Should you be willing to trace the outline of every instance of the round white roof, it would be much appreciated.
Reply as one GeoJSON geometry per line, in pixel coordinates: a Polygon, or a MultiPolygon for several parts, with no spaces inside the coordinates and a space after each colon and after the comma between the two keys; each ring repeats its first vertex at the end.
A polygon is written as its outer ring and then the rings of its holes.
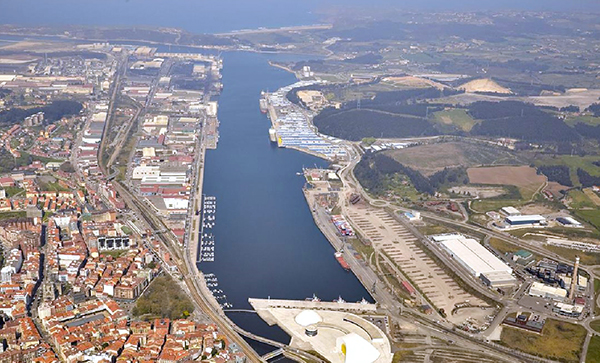
{"type": "Polygon", "coordinates": [[[304,327],[307,327],[311,325],[314,325],[322,321],[322,319],[320,315],[316,312],[312,310],[304,310],[295,317],[295,322],[304,327]]]}

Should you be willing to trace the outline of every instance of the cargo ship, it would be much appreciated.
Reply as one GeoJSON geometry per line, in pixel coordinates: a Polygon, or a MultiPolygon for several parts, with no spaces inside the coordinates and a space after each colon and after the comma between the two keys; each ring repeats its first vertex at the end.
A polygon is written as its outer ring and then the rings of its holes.
{"type": "Polygon", "coordinates": [[[266,98],[261,98],[259,101],[259,105],[260,111],[264,114],[266,114],[268,111],[268,106],[266,98]]]}
{"type": "Polygon", "coordinates": [[[336,252],[334,255],[336,259],[342,267],[343,268],[348,271],[350,270],[350,266],[348,264],[345,260],[341,252],[336,252]]]}

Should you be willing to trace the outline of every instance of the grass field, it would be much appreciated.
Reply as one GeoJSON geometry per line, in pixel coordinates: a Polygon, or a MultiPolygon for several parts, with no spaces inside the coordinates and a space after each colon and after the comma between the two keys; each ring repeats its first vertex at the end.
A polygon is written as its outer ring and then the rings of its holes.
{"type": "Polygon", "coordinates": [[[585,188],[584,190],[583,188],[583,193],[590,199],[595,206],[600,206],[600,196],[596,193],[590,188],[585,188]]]}
{"type": "Polygon", "coordinates": [[[566,362],[579,362],[579,357],[581,353],[581,349],[586,336],[586,330],[581,326],[550,319],[548,319],[544,327],[541,335],[514,328],[504,327],[502,331],[501,341],[505,346],[523,351],[530,354],[541,356],[566,362]]]}
{"type": "Polygon", "coordinates": [[[18,218],[22,218],[26,217],[26,212],[24,211],[13,211],[9,212],[1,212],[0,215],[0,220],[13,219],[18,218]]]}
{"type": "Polygon", "coordinates": [[[599,156],[590,155],[588,156],[577,156],[563,155],[554,157],[549,155],[541,156],[534,161],[535,166],[546,165],[564,165],[570,168],[571,179],[575,185],[579,185],[579,181],[576,172],[578,168],[580,168],[586,171],[591,175],[600,176],[600,168],[592,163],[600,160],[599,156]]]}
{"type": "Polygon", "coordinates": [[[538,189],[545,183],[546,179],[543,175],[538,175],[535,169],[528,166],[501,166],[497,167],[491,167],[469,168],[467,172],[471,183],[481,184],[502,185],[513,185],[517,187],[522,195],[523,199],[527,200],[531,198],[538,189]]]}
{"type": "Polygon", "coordinates": [[[575,216],[589,223],[594,226],[594,227],[600,231],[600,210],[596,209],[592,209],[594,210],[578,210],[574,212],[575,216]]]}
{"type": "Polygon", "coordinates": [[[6,195],[7,197],[11,197],[21,193],[25,192],[25,189],[17,187],[4,187],[5,192],[6,190],[6,195]]]}
{"type": "Polygon", "coordinates": [[[468,115],[465,109],[454,108],[434,113],[434,118],[436,122],[446,125],[453,125],[460,129],[464,131],[469,132],[478,121],[474,120],[470,115],[468,115]]]}
{"type": "Polygon", "coordinates": [[[517,251],[521,249],[521,248],[516,245],[510,243],[500,239],[493,237],[489,239],[489,244],[494,248],[500,252],[505,253],[512,253],[517,251]]]}
{"type": "Polygon", "coordinates": [[[496,211],[502,208],[502,207],[511,206],[517,207],[526,202],[525,201],[517,200],[513,200],[493,199],[489,200],[483,199],[479,199],[481,200],[476,200],[471,203],[471,209],[477,212],[482,213],[492,211],[496,211]]]}
{"type": "Polygon", "coordinates": [[[418,170],[426,176],[430,175],[447,167],[472,167],[476,166],[500,164],[505,165],[518,165],[529,164],[527,159],[515,153],[496,147],[482,144],[465,142],[447,142],[443,143],[438,143],[421,145],[398,150],[390,150],[385,153],[404,165],[412,168],[418,170]]]}
{"type": "Polygon", "coordinates": [[[600,336],[592,336],[588,349],[585,362],[588,363],[596,363],[600,362],[600,336]]]}
{"type": "Polygon", "coordinates": [[[573,189],[568,192],[568,196],[572,198],[572,201],[571,206],[573,209],[590,208],[594,208],[595,206],[594,202],[582,191],[580,190],[573,189]]]}
{"type": "Polygon", "coordinates": [[[595,320],[597,321],[593,321],[590,323],[590,327],[596,331],[600,333],[600,320],[595,320]]]}
{"type": "Polygon", "coordinates": [[[579,256],[581,259],[581,263],[587,265],[596,265],[600,264],[600,253],[583,252],[579,250],[561,247],[557,246],[548,245],[544,247],[550,251],[554,252],[567,259],[574,261],[576,256],[579,256]]]}
{"type": "Polygon", "coordinates": [[[422,234],[427,235],[431,235],[456,232],[455,230],[446,226],[442,225],[428,223],[425,225],[417,226],[417,228],[422,234]]]}
{"type": "Polygon", "coordinates": [[[573,126],[579,123],[582,123],[587,124],[593,126],[600,125],[600,118],[598,117],[594,117],[590,115],[583,115],[579,116],[567,117],[564,122],[569,125],[573,126]]]}

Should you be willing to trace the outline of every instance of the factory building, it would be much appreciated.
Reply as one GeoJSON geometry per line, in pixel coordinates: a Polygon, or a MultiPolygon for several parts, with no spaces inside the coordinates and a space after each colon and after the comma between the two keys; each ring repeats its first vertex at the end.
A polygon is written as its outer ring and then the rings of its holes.
{"type": "Polygon", "coordinates": [[[549,286],[539,282],[533,282],[530,288],[529,293],[530,296],[539,297],[555,300],[561,301],[565,299],[567,295],[567,290],[561,288],[549,286]]]}
{"type": "Polygon", "coordinates": [[[516,216],[506,216],[505,221],[512,227],[520,227],[533,226],[544,225],[547,223],[546,218],[540,215],[520,215],[516,216]]]}
{"type": "Polygon", "coordinates": [[[583,227],[582,223],[581,223],[573,218],[571,217],[557,217],[556,220],[558,222],[564,226],[569,227],[574,227],[578,228],[583,227]]]}
{"type": "MultiPolygon", "coordinates": [[[[442,238],[440,245],[470,273],[475,277],[479,277],[488,285],[494,287],[513,285],[516,283],[516,279],[512,276],[512,269],[502,261],[480,244],[478,241],[461,236],[458,238],[442,238]]],[[[437,235],[435,240],[439,239],[437,235]]]]}
{"type": "Polygon", "coordinates": [[[512,274],[505,271],[495,271],[493,272],[487,272],[481,273],[480,277],[483,282],[488,286],[493,288],[508,287],[516,285],[516,279],[512,274]]]}
{"type": "Polygon", "coordinates": [[[533,254],[531,252],[524,250],[519,250],[513,254],[512,259],[515,262],[524,266],[529,264],[534,258],[533,254]]]}
{"type": "Polygon", "coordinates": [[[501,211],[504,215],[509,216],[520,216],[521,214],[521,212],[517,209],[511,206],[507,207],[505,207],[501,208],[501,211]]]}

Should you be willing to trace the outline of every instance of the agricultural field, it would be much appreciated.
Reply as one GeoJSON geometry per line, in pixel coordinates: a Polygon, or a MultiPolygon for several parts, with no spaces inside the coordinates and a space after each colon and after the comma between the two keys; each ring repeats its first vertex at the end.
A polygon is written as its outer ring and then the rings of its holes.
{"type": "Polygon", "coordinates": [[[566,362],[579,362],[582,346],[586,336],[586,330],[579,325],[548,319],[541,334],[532,333],[520,329],[508,327],[503,327],[501,338],[501,343],[505,346],[523,351],[530,354],[541,356],[566,362]]]}
{"type": "Polygon", "coordinates": [[[445,168],[464,166],[469,167],[498,164],[511,165],[527,164],[526,158],[505,149],[485,144],[462,142],[447,142],[443,143],[426,144],[403,149],[387,151],[385,153],[404,165],[419,171],[427,176],[432,174],[445,168]]]}
{"type": "Polygon", "coordinates": [[[528,166],[501,166],[497,167],[491,167],[469,168],[467,171],[470,182],[476,184],[499,185],[512,185],[517,187],[522,196],[522,199],[528,200],[543,186],[546,181],[545,177],[537,174],[536,170],[528,166]]]}
{"type": "Polygon", "coordinates": [[[459,129],[467,132],[471,130],[478,121],[474,120],[466,111],[465,109],[457,108],[450,108],[445,110],[436,112],[434,113],[434,117],[437,122],[443,125],[453,125],[459,129]]]}

